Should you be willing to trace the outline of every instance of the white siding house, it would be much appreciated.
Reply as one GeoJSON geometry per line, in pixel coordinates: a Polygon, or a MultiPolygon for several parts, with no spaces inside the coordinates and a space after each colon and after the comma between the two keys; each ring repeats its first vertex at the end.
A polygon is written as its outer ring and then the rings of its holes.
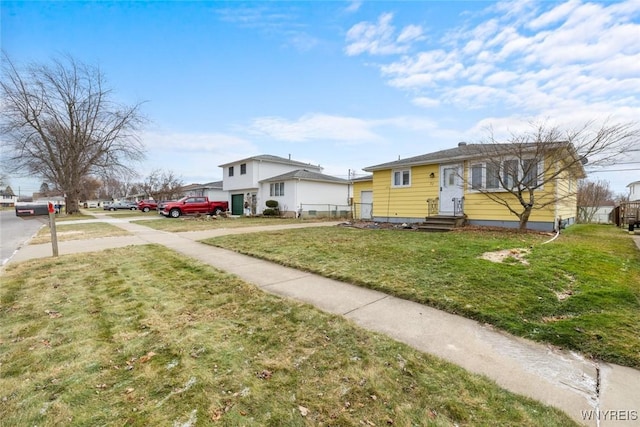
{"type": "Polygon", "coordinates": [[[6,207],[11,206],[15,206],[15,205],[18,201],[18,196],[16,196],[10,186],[7,186],[5,190],[0,191],[0,206],[6,207]]]}
{"type": "Polygon", "coordinates": [[[229,197],[228,192],[223,190],[223,181],[217,181],[204,184],[193,184],[185,187],[185,196],[205,196],[209,198],[209,200],[216,201],[227,201],[229,197]]]}
{"type": "Polygon", "coordinates": [[[297,170],[302,169],[320,173],[323,169],[319,166],[271,155],[260,155],[220,165],[223,170],[223,183],[222,190],[227,192],[232,215],[243,215],[245,201],[249,203],[252,214],[261,213],[266,207],[265,202],[270,198],[268,192],[261,191],[261,181],[276,176],[297,170]]]}
{"type": "Polygon", "coordinates": [[[351,188],[348,180],[342,179],[306,169],[299,169],[260,181],[260,194],[264,195],[265,200],[274,200],[278,201],[280,212],[286,216],[346,216],[350,210],[349,201],[351,188]]]}
{"type": "Polygon", "coordinates": [[[626,186],[629,188],[629,201],[640,201],[640,181],[635,181],[626,186]]]}

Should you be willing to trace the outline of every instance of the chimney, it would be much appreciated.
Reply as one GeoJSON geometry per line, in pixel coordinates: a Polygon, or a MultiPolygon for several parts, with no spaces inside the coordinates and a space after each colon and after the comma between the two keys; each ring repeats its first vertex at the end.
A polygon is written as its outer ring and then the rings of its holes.
{"type": "Polygon", "coordinates": [[[467,143],[463,141],[462,141],[458,143],[458,147],[463,147],[467,145],[467,143]]]}

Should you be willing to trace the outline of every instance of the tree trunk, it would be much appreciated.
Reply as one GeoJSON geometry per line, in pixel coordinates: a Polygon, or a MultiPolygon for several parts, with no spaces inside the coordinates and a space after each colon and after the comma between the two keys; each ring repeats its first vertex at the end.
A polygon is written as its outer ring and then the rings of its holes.
{"type": "Polygon", "coordinates": [[[74,188],[67,191],[65,195],[65,210],[67,215],[71,215],[75,213],[79,213],[79,201],[80,189],[74,188]]]}
{"type": "Polygon", "coordinates": [[[527,206],[524,211],[520,216],[519,229],[520,233],[526,231],[528,223],[529,218],[532,210],[532,206],[527,206]]]}

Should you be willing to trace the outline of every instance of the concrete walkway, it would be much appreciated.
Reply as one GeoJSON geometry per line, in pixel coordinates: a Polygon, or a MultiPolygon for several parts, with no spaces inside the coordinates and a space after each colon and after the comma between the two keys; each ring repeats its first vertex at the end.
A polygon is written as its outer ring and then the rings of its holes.
{"type": "MultiPolygon", "coordinates": [[[[640,426],[640,371],[612,364],[588,360],[577,354],[515,337],[474,321],[375,291],[351,285],[199,243],[195,240],[221,235],[315,226],[333,226],[337,223],[300,224],[232,229],[218,229],[205,232],[172,233],[154,230],[125,220],[104,220],[131,232],[133,236],[59,242],[59,255],[93,251],[139,244],[161,244],[185,255],[232,274],[269,292],[311,304],[327,312],[344,316],[364,328],[382,333],[424,352],[438,356],[473,372],[485,375],[504,388],[561,409],[580,424],[591,426],[640,426]]],[[[51,244],[25,246],[15,254],[8,264],[52,255],[51,244]]],[[[640,236],[634,236],[636,243],[640,246],[640,236]]]]}

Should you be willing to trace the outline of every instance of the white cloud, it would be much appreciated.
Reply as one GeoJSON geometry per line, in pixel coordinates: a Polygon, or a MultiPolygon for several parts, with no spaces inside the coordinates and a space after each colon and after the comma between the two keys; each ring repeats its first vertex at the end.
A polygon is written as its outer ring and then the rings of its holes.
{"type": "Polygon", "coordinates": [[[411,25],[404,27],[398,36],[395,36],[396,30],[391,24],[393,17],[393,13],[386,13],[379,16],[377,23],[363,22],[356,24],[348,30],[346,37],[347,44],[345,51],[349,56],[353,56],[365,53],[372,55],[385,55],[403,53],[407,52],[410,47],[410,42],[423,39],[423,31],[421,27],[417,25],[411,25]]]}
{"type": "Polygon", "coordinates": [[[315,113],[305,115],[294,121],[278,117],[265,117],[254,119],[251,125],[251,131],[256,134],[260,134],[277,140],[295,142],[303,142],[313,140],[323,140],[349,142],[377,141],[381,138],[371,130],[373,125],[371,121],[357,118],[336,116],[315,113]]]}
{"type": "Polygon", "coordinates": [[[440,104],[440,100],[423,96],[421,97],[417,97],[412,100],[412,103],[417,106],[424,108],[431,108],[438,107],[440,104]]]}
{"type": "Polygon", "coordinates": [[[207,152],[211,153],[222,152],[231,148],[235,150],[239,148],[243,150],[254,148],[251,142],[239,137],[231,135],[218,133],[186,133],[170,132],[152,131],[143,133],[141,137],[142,141],[148,150],[172,151],[177,150],[184,152],[207,152]]]}
{"type": "MultiPolygon", "coordinates": [[[[587,1],[572,0],[562,3],[551,3],[528,1],[499,3],[492,5],[457,28],[448,29],[437,44],[428,49],[413,53],[400,49],[387,49],[397,57],[379,65],[381,74],[391,86],[410,93],[413,104],[420,107],[449,106],[463,111],[487,109],[488,115],[495,116],[499,110],[507,117],[526,115],[532,117],[555,115],[571,123],[585,119],[589,120],[607,115],[637,119],[640,115],[640,24],[637,19],[640,14],[640,0],[633,0],[617,3],[591,3],[587,1]]],[[[365,37],[365,26],[359,28],[357,40],[377,41],[386,40],[393,46],[393,14],[383,14],[378,25],[368,24],[369,37],[365,37]]],[[[373,47],[366,48],[364,43],[358,52],[373,52],[373,47]]]]}
{"type": "Polygon", "coordinates": [[[362,1],[351,1],[347,7],[346,6],[345,11],[350,13],[357,12],[360,8],[362,5],[362,1]]]}

